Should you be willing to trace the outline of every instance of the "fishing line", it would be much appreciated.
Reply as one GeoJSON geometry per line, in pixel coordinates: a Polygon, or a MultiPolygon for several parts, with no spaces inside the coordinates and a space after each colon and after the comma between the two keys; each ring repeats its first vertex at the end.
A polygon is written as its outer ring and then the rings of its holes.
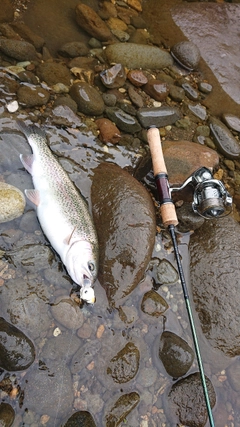
{"type": "Polygon", "coordinates": [[[171,199],[169,187],[167,171],[163,156],[160,135],[158,130],[156,127],[148,128],[147,136],[151,154],[154,174],[159,196],[161,213],[163,225],[168,228],[172,241],[179,274],[186,306],[188,316],[192,334],[194,346],[198,364],[201,381],[208,415],[210,426],[214,427],[214,421],[207,387],[199,345],[195,326],[186,283],[178,247],[175,231],[175,227],[178,223],[175,207],[171,199]]]}

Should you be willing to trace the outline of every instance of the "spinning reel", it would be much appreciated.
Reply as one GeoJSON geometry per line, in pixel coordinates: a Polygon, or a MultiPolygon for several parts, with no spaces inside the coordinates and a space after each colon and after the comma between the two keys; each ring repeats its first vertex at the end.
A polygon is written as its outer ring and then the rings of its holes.
{"type": "Polygon", "coordinates": [[[170,194],[174,191],[179,191],[186,187],[187,185],[191,184],[194,190],[192,206],[193,211],[206,219],[211,219],[216,218],[223,217],[231,213],[232,209],[232,198],[221,181],[214,179],[212,174],[210,170],[206,167],[202,167],[197,170],[183,183],[181,187],[174,188],[170,186],[170,194]]]}

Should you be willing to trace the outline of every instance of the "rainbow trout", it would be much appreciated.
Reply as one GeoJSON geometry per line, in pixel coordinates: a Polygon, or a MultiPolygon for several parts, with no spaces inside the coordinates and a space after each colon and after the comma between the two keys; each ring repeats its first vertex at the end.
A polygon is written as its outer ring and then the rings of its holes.
{"type": "Polygon", "coordinates": [[[33,155],[20,155],[21,162],[32,177],[34,189],[25,190],[26,197],[35,205],[38,218],[43,231],[46,236],[53,247],[59,255],[69,274],[74,282],[81,286],[80,293],[80,298],[88,303],[95,303],[95,297],[92,285],[97,277],[98,267],[98,246],[97,235],[86,203],[52,153],[47,144],[46,134],[36,126],[26,126],[23,122],[17,123],[27,139],[33,151],[33,155]]]}

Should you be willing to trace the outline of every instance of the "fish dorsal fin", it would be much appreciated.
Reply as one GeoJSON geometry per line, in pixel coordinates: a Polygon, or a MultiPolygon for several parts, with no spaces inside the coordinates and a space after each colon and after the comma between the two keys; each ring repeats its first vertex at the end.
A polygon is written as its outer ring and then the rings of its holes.
{"type": "Polygon", "coordinates": [[[32,165],[34,160],[34,156],[32,154],[28,155],[24,155],[20,154],[20,159],[23,165],[27,171],[31,174],[32,174],[32,165]]]}
{"type": "Polygon", "coordinates": [[[64,239],[64,243],[68,245],[70,245],[70,242],[73,236],[74,232],[76,228],[77,227],[74,227],[70,235],[69,235],[64,239]]]}
{"type": "Polygon", "coordinates": [[[26,197],[32,202],[35,207],[39,205],[40,203],[40,198],[39,191],[34,189],[29,189],[25,190],[26,197]]]}

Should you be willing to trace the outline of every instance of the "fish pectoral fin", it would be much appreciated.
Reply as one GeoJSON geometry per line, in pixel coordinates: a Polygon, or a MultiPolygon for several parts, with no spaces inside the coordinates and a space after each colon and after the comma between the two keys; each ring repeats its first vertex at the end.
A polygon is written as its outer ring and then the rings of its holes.
{"type": "Polygon", "coordinates": [[[70,235],[69,235],[64,239],[64,243],[67,245],[69,245],[74,233],[76,227],[74,227],[73,230],[70,235]]]}
{"type": "Polygon", "coordinates": [[[20,159],[23,165],[27,171],[31,174],[32,174],[32,165],[34,160],[34,156],[32,154],[28,155],[24,155],[20,154],[20,159]]]}
{"type": "Polygon", "coordinates": [[[39,191],[34,189],[29,189],[25,190],[26,197],[33,203],[35,207],[39,205],[40,203],[40,198],[39,191]]]}

